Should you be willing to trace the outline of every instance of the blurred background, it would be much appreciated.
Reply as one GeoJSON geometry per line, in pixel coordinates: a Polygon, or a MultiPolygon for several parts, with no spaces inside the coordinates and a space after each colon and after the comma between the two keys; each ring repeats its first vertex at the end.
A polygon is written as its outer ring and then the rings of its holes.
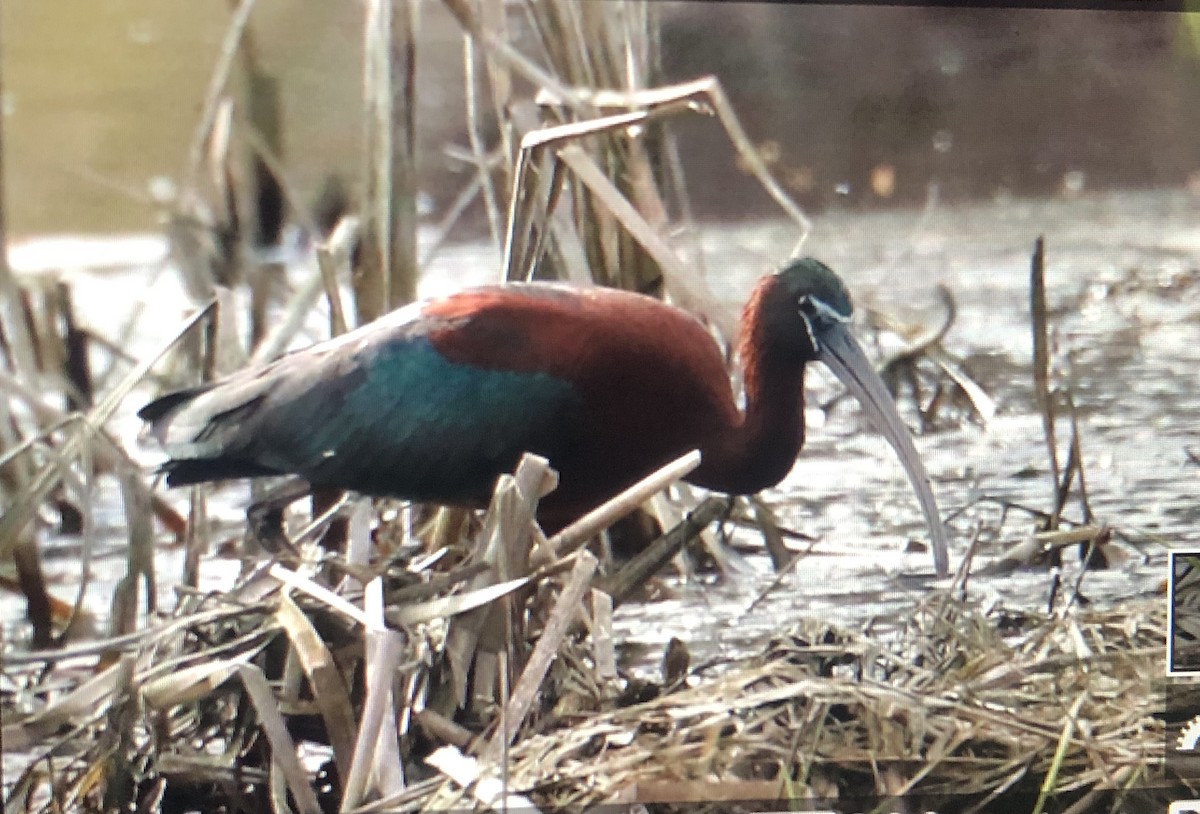
{"type": "MultiPolygon", "coordinates": [[[[935,183],[941,201],[1066,194],[1117,188],[1200,187],[1200,24],[1187,14],[1142,11],[1034,10],[686,2],[651,3],[662,22],[662,71],[665,82],[717,74],[750,135],[787,189],[812,210],[921,204],[935,183]]],[[[151,193],[161,194],[181,172],[230,12],[229,4],[154,0],[12,0],[1,11],[8,208],[11,233],[142,231],[156,227],[151,193]]],[[[332,173],[356,190],[362,166],[361,82],[362,14],[360,4],[260,0],[250,20],[262,66],[280,82],[284,154],[291,183],[313,198],[332,173]]],[[[446,143],[465,144],[461,31],[440,2],[421,5],[417,117],[421,186],[438,212],[462,187],[472,168],[444,153],[446,143]]],[[[738,219],[776,212],[761,189],[739,166],[720,127],[702,117],[675,117],[695,211],[708,219],[738,219]]]]}

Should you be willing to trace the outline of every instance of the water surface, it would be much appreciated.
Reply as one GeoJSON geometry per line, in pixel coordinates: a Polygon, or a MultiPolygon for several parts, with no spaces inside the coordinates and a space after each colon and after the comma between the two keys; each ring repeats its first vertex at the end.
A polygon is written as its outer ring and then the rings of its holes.
{"type": "MultiPolygon", "coordinates": [[[[1110,571],[1087,574],[1083,594],[1099,603],[1118,603],[1153,590],[1165,576],[1166,546],[1200,545],[1195,487],[1198,471],[1184,450],[1200,446],[1200,286],[1194,261],[1200,246],[1197,199],[1179,192],[1141,192],[1088,196],[1073,201],[1014,201],[869,215],[836,213],[822,217],[804,248],[842,273],[861,312],[873,307],[915,324],[935,324],[941,316],[935,285],[944,283],[954,294],[959,315],[945,342],[999,407],[986,428],[952,410],[917,440],[950,527],[952,560],[957,563],[976,528],[982,529],[980,563],[1033,532],[1033,521],[1015,512],[1001,528],[996,504],[977,501],[983,495],[1046,510],[1049,506],[1047,456],[1032,395],[1028,306],[1029,254],[1038,234],[1047,236],[1047,284],[1058,372],[1068,375],[1079,413],[1088,488],[1096,522],[1107,523],[1136,545],[1118,543],[1126,561],[1110,571]]],[[[849,400],[824,413],[815,407],[838,394],[836,380],[821,368],[808,373],[808,441],[788,479],[764,495],[784,525],[818,539],[810,555],[749,613],[745,610],[773,578],[765,556],[750,554],[743,571],[719,582],[668,577],[679,599],[624,608],[618,613],[619,636],[652,652],[673,635],[691,640],[700,657],[756,644],[803,618],[857,626],[874,617],[891,618],[921,595],[920,583],[901,576],[931,571],[928,553],[905,549],[926,539],[923,520],[902,469],[888,445],[865,425],[849,400]]],[[[135,356],[149,353],[191,308],[154,236],[104,243],[114,256],[132,255],[135,267],[121,270],[115,258],[90,271],[81,257],[99,257],[103,246],[40,242],[21,247],[14,257],[23,268],[68,267],[85,323],[104,336],[116,336],[135,309],[146,307],[127,346],[135,356]]],[[[758,275],[784,261],[797,235],[788,223],[702,227],[705,281],[723,307],[736,311],[758,275]]],[[[115,576],[124,572],[124,517],[115,488],[101,480],[95,507],[102,549],[86,605],[103,618],[115,576]]],[[[486,244],[447,247],[431,265],[420,289],[428,296],[497,277],[498,259],[486,244]]],[[[979,603],[1039,608],[1046,604],[1052,579],[1043,570],[972,581],[979,603]]],[[[78,539],[46,534],[42,539],[56,594],[72,597],[78,572],[78,539]]],[[[210,509],[224,537],[240,535],[247,489],[235,484],[221,491],[210,509]]],[[[153,448],[136,448],[136,409],[152,394],[141,390],[125,401],[111,427],[150,466],[161,457],[153,448]]],[[[169,603],[181,553],[164,546],[158,565],[161,594],[169,603]]],[[[220,588],[237,572],[233,562],[214,557],[203,565],[204,587],[220,588]]],[[[6,641],[19,644],[26,634],[18,601],[5,597],[6,641]]],[[[303,343],[318,339],[325,321],[318,316],[303,343]]],[[[895,351],[901,343],[885,334],[880,351],[895,351]]],[[[758,546],[756,534],[738,531],[738,542],[758,546]]],[[[916,426],[911,399],[905,399],[901,411],[916,426]]],[[[1065,516],[1079,520],[1079,507],[1072,501],[1065,516]]],[[[172,491],[170,499],[182,507],[185,493],[172,491]]],[[[296,278],[313,271],[303,265],[292,272],[296,278]]],[[[871,348],[873,333],[859,331],[871,348]]]]}

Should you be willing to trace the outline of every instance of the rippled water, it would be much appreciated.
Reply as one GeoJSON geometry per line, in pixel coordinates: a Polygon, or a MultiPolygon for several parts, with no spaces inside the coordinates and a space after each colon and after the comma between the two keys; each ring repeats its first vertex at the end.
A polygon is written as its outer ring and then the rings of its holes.
{"type": "MultiPolygon", "coordinates": [[[[1126,561],[1085,577],[1081,593],[1104,606],[1153,592],[1166,575],[1166,546],[1200,547],[1199,467],[1189,461],[1185,448],[1200,446],[1200,229],[1196,226],[1200,203],[1188,195],[1160,192],[1111,194],[1074,201],[1024,201],[937,208],[926,216],[916,212],[825,216],[803,249],[829,263],[846,278],[860,310],[867,305],[921,324],[937,324],[940,307],[934,285],[944,283],[953,293],[959,313],[946,343],[1000,408],[986,428],[970,423],[938,427],[916,439],[946,515],[951,514],[952,561],[958,562],[975,526],[994,531],[1001,515],[995,503],[975,503],[983,495],[1046,510],[1050,507],[1048,459],[1032,389],[1029,314],[1030,253],[1037,235],[1047,237],[1046,279],[1057,370],[1068,371],[1078,413],[1090,503],[1096,522],[1106,523],[1139,545],[1117,544],[1126,561]]],[[[760,641],[802,618],[857,626],[874,617],[889,618],[923,591],[897,579],[901,572],[930,571],[928,553],[901,553],[909,539],[926,540],[922,518],[902,469],[886,443],[863,426],[855,407],[843,402],[815,427],[811,407],[808,441],[789,478],[766,496],[789,526],[821,539],[815,550],[835,555],[810,557],[749,614],[744,610],[763,587],[764,578],[738,578],[718,587],[680,584],[680,602],[639,606],[620,615],[625,637],[659,645],[674,635],[691,638],[701,659],[760,641]]],[[[720,296],[734,304],[757,274],[787,253],[792,232],[778,223],[707,230],[709,283],[720,296]]],[[[1001,602],[1014,607],[1045,607],[1052,586],[1049,574],[1032,570],[995,578],[972,578],[972,589],[981,604],[1001,602]]],[[[981,538],[980,565],[1034,530],[1027,517],[1012,513],[996,539],[981,538]]],[[[808,375],[810,404],[823,402],[837,391],[834,377],[822,371],[808,375]]],[[[1058,429],[1062,462],[1070,429],[1064,420],[1058,429]]],[[[1079,519],[1077,503],[1070,502],[1065,516],[1079,519]]],[[[759,559],[754,570],[765,575],[771,569],[759,559]]],[[[1073,584],[1076,563],[1064,566],[1073,584]]]]}
{"type": "MultiPolygon", "coordinates": [[[[951,530],[952,562],[961,557],[974,528],[996,529],[1000,510],[981,495],[1048,509],[1047,457],[1031,392],[1028,299],[1030,250],[1039,233],[1047,236],[1047,283],[1059,370],[1069,370],[1080,419],[1088,488],[1097,522],[1108,523],[1138,545],[1120,544],[1128,560],[1112,571],[1087,574],[1082,593],[1105,604],[1150,592],[1165,575],[1165,546],[1200,545],[1196,484],[1200,469],[1188,461],[1185,446],[1200,447],[1200,349],[1199,201],[1181,193],[1155,192],[1089,196],[1075,201],[1014,201],[883,214],[823,215],[804,249],[840,271],[863,311],[869,306],[919,324],[935,324],[941,310],[934,286],[942,282],[953,292],[959,315],[945,342],[1000,408],[988,427],[945,419],[917,440],[951,530]]],[[[884,441],[864,426],[854,405],[843,401],[826,415],[814,407],[838,393],[834,378],[822,369],[809,372],[808,442],[789,478],[764,495],[787,526],[817,538],[813,553],[750,611],[746,610],[773,578],[765,556],[750,554],[743,570],[723,581],[668,579],[678,599],[621,608],[616,624],[634,659],[651,661],[671,635],[689,639],[697,659],[758,643],[803,618],[856,626],[874,617],[888,619],[922,592],[922,582],[901,575],[931,571],[927,552],[904,553],[909,540],[925,541],[923,520],[902,469],[884,441]]],[[[149,305],[129,346],[136,355],[150,352],[190,307],[161,255],[161,243],[149,238],[108,244],[116,254],[136,252],[138,269],[71,271],[84,322],[104,336],[114,336],[135,308],[149,305]]],[[[707,284],[726,308],[737,309],[756,277],[784,260],[796,236],[786,223],[703,227],[707,284]]],[[[484,245],[451,246],[435,261],[421,287],[426,296],[495,277],[498,261],[484,245]]],[[[1042,571],[971,581],[980,603],[1043,607],[1051,579],[1042,571]]],[[[124,519],[115,488],[104,486],[95,505],[103,543],[96,574],[123,574],[124,519]]],[[[56,593],[70,599],[78,572],[76,539],[49,537],[43,542],[56,593]]],[[[39,243],[17,253],[18,266],[70,268],[98,255],[99,248],[39,243]]],[[[983,536],[983,562],[1033,530],[1026,518],[1012,513],[997,539],[983,536]]],[[[212,512],[236,534],[247,493],[241,486],[228,488],[212,512]]],[[[140,391],[126,400],[111,428],[131,445],[140,425],[133,413],[148,394],[140,391]]],[[[0,599],[8,642],[24,637],[19,602],[0,599]]],[[[160,596],[170,597],[170,582],[179,571],[178,553],[164,548],[159,564],[160,596]]],[[[231,562],[213,558],[201,571],[207,587],[218,587],[234,575],[231,562]]],[[[87,606],[103,616],[113,585],[102,578],[90,587],[87,606]]],[[[739,532],[739,541],[756,545],[755,534],[739,532]]],[[[1078,507],[1071,502],[1066,516],[1078,519],[1078,507]]],[[[148,465],[157,454],[143,450],[148,465]]]]}

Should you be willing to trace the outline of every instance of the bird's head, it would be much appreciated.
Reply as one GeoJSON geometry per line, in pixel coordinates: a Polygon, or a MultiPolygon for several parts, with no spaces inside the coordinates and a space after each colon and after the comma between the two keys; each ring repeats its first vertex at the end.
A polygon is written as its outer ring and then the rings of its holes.
{"type": "Polygon", "coordinates": [[[803,258],[791,262],[775,274],[777,309],[784,313],[777,313],[776,319],[786,320],[791,326],[789,338],[807,362],[820,359],[823,338],[831,331],[840,329],[849,323],[853,310],[850,295],[843,282],[828,266],[813,258],[803,258]]]}
{"type": "Polygon", "coordinates": [[[944,532],[927,475],[907,429],[900,417],[892,397],[849,328],[853,309],[849,293],[842,280],[827,266],[811,257],[790,262],[771,278],[759,318],[764,322],[760,341],[772,346],[769,351],[799,362],[820,361],[832,371],[860,403],[869,420],[888,441],[897,453],[910,479],[931,529],[935,562],[940,576],[948,571],[948,560],[944,532]]]}

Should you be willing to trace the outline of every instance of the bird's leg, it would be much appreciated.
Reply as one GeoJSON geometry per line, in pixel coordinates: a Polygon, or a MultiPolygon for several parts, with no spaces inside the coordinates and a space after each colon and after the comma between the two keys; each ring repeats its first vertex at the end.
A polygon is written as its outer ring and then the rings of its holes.
{"type": "MultiPolygon", "coordinates": [[[[328,525],[319,542],[320,547],[326,551],[335,552],[343,551],[348,538],[348,518],[341,516],[331,518],[328,525]]],[[[344,493],[342,490],[325,488],[313,488],[312,493],[312,516],[314,521],[340,502],[344,493]]]]}
{"type": "Polygon", "coordinates": [[[661,536],[663,532],[656,518],[639,506],[632,512],[614,522],[607,530],[610,543],[609,564],[614,556],[620,560],[628,560],[661,536]]]}
{"type": "Polygon", "coordinates": [[[291,478],[286,481],[270,489],[264,497],[248,506],[246,511],[248,538],[256,540],[269,553],[276,554],[286,551],[293,554],[297,554],[295,547],[284,531],[283,516],[285,510],[292,503],[312,493],[312,487],[304,480],[297,478],[291,478]]]}

